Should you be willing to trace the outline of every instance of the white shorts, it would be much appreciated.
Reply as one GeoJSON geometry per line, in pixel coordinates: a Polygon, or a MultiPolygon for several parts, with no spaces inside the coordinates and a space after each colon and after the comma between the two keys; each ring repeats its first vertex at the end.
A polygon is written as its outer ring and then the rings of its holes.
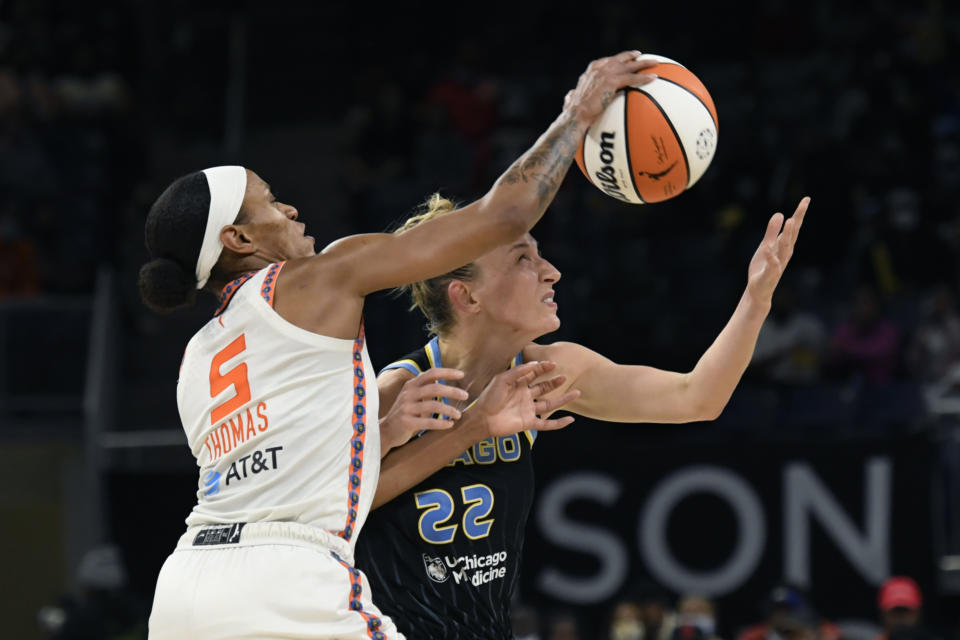
{"type": "Polygon", "coordinates": [[[159,575],[149,625],[150,640],[186,639],[207,640],[234,638],[263,639],[267,638],[403,640],[393,623],[372,604],[368,580],[359,570],[351,567],[350,545],[338,537],[313,527],[287,522],[192,526],[165,562],[159,575]]]}

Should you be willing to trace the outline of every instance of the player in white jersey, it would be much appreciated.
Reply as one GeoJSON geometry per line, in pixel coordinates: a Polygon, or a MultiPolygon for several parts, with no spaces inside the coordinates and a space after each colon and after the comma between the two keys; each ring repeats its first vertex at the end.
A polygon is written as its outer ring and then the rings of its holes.
{"type": "MultiPolygon", "coordinates": [[[[155,202],[146,221],[146,243],[153,259],[140,270],[140,293],[149,307],[163,312],[191,303],[198,289],[221,296],[218,313],[188,342],[176,396],[184,429],[200,470],[199,501],[187,520],[188,529],[160,572],[150,622],[151,638],[398,638],[395,628],[372,604],[364,575],[352,566],[354,543],[369,510],[377,484],[381,451],[376,383],[365,345],[361,314],[366,294],[442,274],[530,230],[552,199],[586,131],[619,88],[651,80],[634,51],[592,62],[556,121],[480,200],[407,233],[358,235],[335,241],[318,255],[294,207],[276,201],[267,182],[243,167],[217,167],[178,178],[155,202]]],[[[529,363],[498,376],[471,412],[447,411],[448,419],[431,420],[428,427],[449,427],[458,419],[456,431],[494,434],[562,427],[570,421],[539,419],[577,394],[541,398],[563,382],[562,378],[530,384],[553,369],[551,363],[529,363]]],[[[440,390],[440,396],[459,398],[460,390],[440,390]]]]}

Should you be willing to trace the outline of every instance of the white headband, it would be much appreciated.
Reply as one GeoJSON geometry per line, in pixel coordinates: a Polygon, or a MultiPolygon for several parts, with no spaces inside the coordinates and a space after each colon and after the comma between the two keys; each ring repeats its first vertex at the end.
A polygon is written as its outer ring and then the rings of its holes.
{"type": "Polygon", "coordinates": [[[197,289],[203,289],[209,278],[212,270],[224,248],[219,237],[223,227],[234,223],[239,213],[245,192],[247,177],[243,166],[221,166],[202,170],[206,176],[210,194],[210,203],[203,241],[196,265],[197,289]]]}

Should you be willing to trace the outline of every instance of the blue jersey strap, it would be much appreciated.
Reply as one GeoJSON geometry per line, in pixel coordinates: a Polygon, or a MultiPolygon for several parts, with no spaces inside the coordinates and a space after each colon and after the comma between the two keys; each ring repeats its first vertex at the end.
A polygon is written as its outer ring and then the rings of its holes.
{"type": "Polygon", "coordinates": [[[415,376],[418,375],[422,372],[418,364],[414,360],[407,358],[409,359],[403,359],[392,363],[384,367],[378,374],[378,376],[388,370],[399,369],[405,369],[415,376]]]}
{"type": "MultiPolygon", "coordinates": [[[[423,350],[430,368],[443,367],[438,335],[434,337],[424,346],[423,350]]],[[[419,363],[412,358],[407,357],[391,363],[381,369],[378,375],[392,369],[403,369],[416,376],[423,372],[419,363]]],[[[523,364],[523,351],[516,354],[511,360],[509,368],[523,364]]],[[[524,432],[532,447],[537,437],[537,430],[528,430],[524,432]]],[[[448,405],[448,398],[437,398],[448,405]]],[[[445,384],[445,380],[437,380],[441,384],[445,384]]]]}

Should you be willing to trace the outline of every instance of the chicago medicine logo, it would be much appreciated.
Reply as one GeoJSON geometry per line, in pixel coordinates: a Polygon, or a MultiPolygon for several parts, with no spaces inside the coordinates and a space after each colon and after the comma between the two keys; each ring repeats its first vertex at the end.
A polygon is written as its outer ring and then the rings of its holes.
{"type": "Polygon", "coordinates": [[[434,558],[422,553],[422,557],[427,575],[432,580],[435,582],[440,583],[446,582],[449,578],[449,574],[441,558],[434,558]]]}
{"type": "Polygon", "coordinates": [[[455,584],[467,583],[477,587],[505,577],[507,569],[505,563],[508,555],[505,550],[486,555],[432,557],[426,554],[421,554],[427,576],[434,582],[443,583],[453,576],[455,584]]]}

